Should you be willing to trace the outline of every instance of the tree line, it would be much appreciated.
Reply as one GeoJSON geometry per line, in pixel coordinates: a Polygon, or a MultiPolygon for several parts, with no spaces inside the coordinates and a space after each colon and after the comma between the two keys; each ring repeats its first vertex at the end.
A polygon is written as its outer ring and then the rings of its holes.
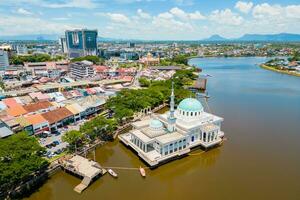
{"type": "Polygon", "coordinates": [[[1,158],[0,167],[0,199],[19,185],[23,182],[25,182],[31,179],[40,172],[44,171],[48,166],[48,161],[41,156],[45,153],[45,148],[41,147],[38,142],[36,138],[30,136],[25,132],[21,132],[0,140],[0,160],[1,158]]]}

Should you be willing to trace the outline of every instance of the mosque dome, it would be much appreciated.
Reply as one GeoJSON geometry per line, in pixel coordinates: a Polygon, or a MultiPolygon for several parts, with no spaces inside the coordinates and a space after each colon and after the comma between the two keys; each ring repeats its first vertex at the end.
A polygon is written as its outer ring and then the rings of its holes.
{"type": "Polygon", "coordinates": [[[182,100],[179,105],[178,108],[179,109],[182,111],[187,112],[202,112],[204,110],[202,104],[197,99],[193,98],[187,98],[183,100],[182,100]]]}
{"type": "Polygon", "coordinates": [[[163,128],[163,123],[160,121],[156,119],[154,119],[150,121],[149,127],[153,129],[157,129],[155,130],[163,128]]]}

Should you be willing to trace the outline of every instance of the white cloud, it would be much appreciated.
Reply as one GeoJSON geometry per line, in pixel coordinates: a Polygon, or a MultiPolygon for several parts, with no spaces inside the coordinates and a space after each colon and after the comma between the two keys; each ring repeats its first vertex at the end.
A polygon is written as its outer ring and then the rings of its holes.
{"type": "Polygon", "coordinates": [[[81,26],[79,26],[68,24],[62,23],[52,22],[35,17],[27,17],[21,16],[23,17],[15,16],[9,16],[1,15],[0,13],[0,27],[2,28],[1,35],[10,35],[31,34],[60,34],[62,33],[67,29],[77,28],[81,26]]]}
{"type": "Polygon", "coordinates": [[[177,7],[175,7],[171,9],[170,12],[170,13],[179,18],[183,20],[187,20],[188,19],[188,15],[182,10],[177,7]]]}
{"type": "Polygon", "coordinates": [[[180,19],[181,20],[200,20],[205,19],[205,15],[204,17],[199,11],[196,11],[192,13],[188,13],[183,10],[178,8],[179,7],[175,7],[171,9],[170,10],[169,12],[174,16],[180,19]]]}
{"type": "Polygon", "coordinates": [[[16,13],[23,15],[31,15],[34,14],[29,11],[23,8],[18,8],[20,9],[17,9],[16,13]]]}
{"type": "Polygon", "coordinates": [[[130,20],[126,15],[118,13],[106,13],[106,17],[107,15],[111,20],[112,22],[121,23],[130,23],[130,20]]]}
{"type": "Polygon", "coordinates": [[[172,14],[168,12],[164,12],[164,13],[157,14],[159,15],[157,17],[161,19],[172,19],[173,17],[173,15],[172,14]]]}
{"type": "Polygon", "coordinates": [[[57,17],[53,18],[50,19],[57,21],[63,21],[68,20],[71,18],[63,17],[57,17]]]}
{"type": "Polygon", "coordinates": [[[246,14],[250,12],[253,6],[253,3],[251,2],[238,1],[235,6],[236,9],[243,13],[247,13],[246,14]]]}
{"type": "Polygon", "coordinates": [[[138,16],[144,19],[150,19],[151,18],[150,14],[149,14],[145,12],[141,9],[138,9],[137,12],[138,16]]]}
{"type": "Polygon", "coordinates": [[[298,18],[299,20],[300,16],[300,5],[290,5],[286,7],[286,11],[287,17],[292,18],[298,18]]]}
{"type": "Polygon", "coordinates": [[[241,25],[244,20],[242,17],[235,13],[233,13],[230,9],[226,9],[224,10],[216,10],[211,13],[209,17],[210,20],[217,23],[224,25],[235,25],[233,26],[241,25]]]}
{"type": "Polygon", "coordinates": [[[279,5],[270,5],[267,3],[262,3],[264,4],[259,4],[254,7],[252,13],[254,18],[263,18],[267,16],[272,16],[281,15],[281,14],[283,10],[281,6],[279,5]]]}
{"type": "Polygon", "coordinates": [[[190,13],[189,16],[192,20],[201,20],[206,19],[206,17],[202,15],[199,11],[195,11],[194,13],[190,13]]]}
{"type": "Polygon", "coordinates": [[[45,7],[54,8],[84,8],[89,9],[96,8],[97,6],[97,4],[93,2],[95,1],[89,0],[68,0],[61,3],[49,3],[43,2],[41,5],[45,7]]]}

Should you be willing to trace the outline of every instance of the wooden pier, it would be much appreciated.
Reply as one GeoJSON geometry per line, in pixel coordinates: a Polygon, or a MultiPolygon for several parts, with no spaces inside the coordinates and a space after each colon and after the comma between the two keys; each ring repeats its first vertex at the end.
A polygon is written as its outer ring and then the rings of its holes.
{"type": "Polygon", "coordinates": [[[88,187],[91,183],[94,180],[98,177],[105,174],[107,171],[96,162],[87,159],[78,155],[76,155],[71,158],[63,161],[62,166],[65,170],[71,173],[83,178],[81,183],[74,188],[74,191],[80,193],[88,187]]]}

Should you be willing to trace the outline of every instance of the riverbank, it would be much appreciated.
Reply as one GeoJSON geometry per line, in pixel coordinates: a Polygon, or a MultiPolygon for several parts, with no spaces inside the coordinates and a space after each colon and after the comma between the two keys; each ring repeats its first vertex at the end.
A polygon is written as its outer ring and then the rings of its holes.
{"type": "Polygon", "coordinates": [[[268,66],[264,64],[259,65],[261,68],[272,71],[276,72],[290,75],[300,77],[300,73],[288,71],[284,70],[276,69],[273,67],[268,66]]]}

